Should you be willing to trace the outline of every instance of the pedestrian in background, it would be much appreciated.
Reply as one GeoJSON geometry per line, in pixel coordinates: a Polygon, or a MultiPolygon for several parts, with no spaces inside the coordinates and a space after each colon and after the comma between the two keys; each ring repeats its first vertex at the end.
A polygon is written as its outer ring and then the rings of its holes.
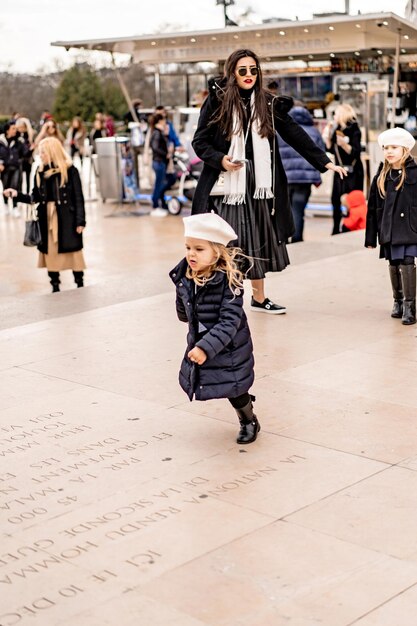
{"type": "Polygon", "coordinates": [[[36,136],[34,144],[36,149],[38,148],[41,141],[46,138],[55,138],[63,145],[65,140],[64,136],[61,131],[58,124],[54,119],[51,118],[46,120],[42,126],[40,131],[38,135],[36,136]]]}
{"type": "Polygon", "coordinates": [[[260,425],[253,411],[254,397],[248,394],[254,380],[254,364],[252,340],[243,306],[243,276],[237,265],[238,249],[226,246],[238,237],[228,223],[212,212],[184,218],[186,257],[169,273],[176,287],[176,305],[178,318],[188,324],[187,347],[181,366],[179,377],[180,385],[190,399],[205,400],[226,397],[235,409],[241,426],[236,443],[251,444],[257,437],[260,425]]]}
{"type": "Polygon", "coordinates": [[[332,235],[339,234],[342,216],[341,207],[341,196],[354,190],[363,190],[364,178],[364,172],[361,157],[361,133],[353,107],[347,104],[341,104],[335,110],[334,121],[327,124],[324,130],[323,135],[328,151],[334,154],[336,164],[345,168],[347,175],[343,180],[338,175],[334,175],[331,199],[333,209],[333,226],[332,235]]]}
{"type": "Polygon", "coordinates": [[[415,258],[417,254],[417,210],[416,206],[417,188],[417,165],[410,153],[415,144],[414,136],[403,128],[392,128],[381,133],[377,140],[383,150],[384,158],[372,182],[369,195],[366,228],[365,247],[376,248],[378,238],[380,246],[380,257],[389,261],[389,272],[394,302],[391,317],[402,319],[402,324],[409,325],[416,323],[416,273],[415,258]]]}
{"type": "MultiPolygon", "coordinates": [[[[305,211],[311,192],[313,183],[317,188],[321,183],[321,177],[319,171],[307,161],[293,148],[289,145],[278,135],[279,147],[282,161],[288,182],[288,190],[291,207],[294,220],[295,230],[291,239],[292,243],[303,241],[304,223],[304,217],[305,211]]],[[[300,104],[292,108],[289,112],[290,117],[307,133],[312,140],[321,150],[325,151],[325,145],[320,133],[314,125],[314,121],[312,116],[306,108],[300,104]]]]}
{"type": "MultiPolygon", "coordinates": [[[[19,189],[21,184],[22,162],[27,153],[28,149],[27,145],[22,137],[19,137],[15,121],[11,120],[4,125],[4,131],[0,136],[0,173],[3,189],[12,188],[19,189]]],[[[13,217],[20,217],[20,212],[17,206],[17,199],[13,195],[13,217]]]]}
{"type": "Polygon", "coordinates": [[[77,154],[82,165],[83,158],[85,151],[86,130],[83,122],[81,118],[76,115],[72,120],[71,124],[66,134],[65,145],[72,159],[72,161],[77,154]]]}
{"type": "Polygon", "coordinates": [[[77,287],[83,287],[83,281],[85,265],[82,249],[83,245],[83,232],[86,224],[83,194],[79,172],[73,165],[71,159],[64,149],[60,141],[55,138],[45,138],[39,145],[39,155],[42,162],[35,175],[34,187],[30,195],[22,193],[7,187],[4,192],[6,197],[10,196],[24,203],[38,203],[37,207],[42,240],[38,247],[39,252],[38,267],[47,269],[53,292],[60,292],[60,272],[64,270],[72,270],[77,287]]]}
{"type": "Polygon", "coordinates": [[[16,127],[20,138],[22,138],[25,144],[26,149],[22,159],[22,172],[20,190],[23,191],[23,186],[24,184],[26,194],[30,192],[30,179],[32,167],[34,161],[33,157],[34,145],[34,132],[30,120],[24,117],[16,118],[16,127]]]}
{"type": "Polygon", "coordinates": [[[152,203],[153,209],[151,213],[152,217],[164,217],[168,215],[168,207],[165,198],[165,192],[169,186],[167,180],[167,168],[169,157],[167,134],[167,126],[166,117],[160,113],[156,113],[151,120],[151,130],[150,147],[152,151],[152,165],[155,175],[155,179],[154,188],[152,196],[152,203]]]}

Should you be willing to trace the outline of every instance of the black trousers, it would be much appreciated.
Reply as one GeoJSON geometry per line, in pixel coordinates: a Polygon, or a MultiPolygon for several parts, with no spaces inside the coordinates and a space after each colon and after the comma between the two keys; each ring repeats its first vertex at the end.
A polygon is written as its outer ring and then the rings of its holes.
{"type": "MultiPolygon", "coordinates": [[[[16,168],[10,168],[6,167],[1,173],[1,177],[3,189],[12,188],[19,191],[20,186],[21,174],[20,169],[16,168]]],[[[13,206],[16,207],[17,205],[17,199],[13,197],[13,206]]]]}

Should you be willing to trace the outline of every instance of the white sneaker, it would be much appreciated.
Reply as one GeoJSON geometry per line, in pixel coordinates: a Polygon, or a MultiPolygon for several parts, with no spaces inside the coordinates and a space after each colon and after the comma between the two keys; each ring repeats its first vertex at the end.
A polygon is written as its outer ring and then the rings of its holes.
{"type": "Polygon", "coordinates": [[[20,218],[21,216],[21,211],[19,207],[14,207],[12,210],[12,216],[16,218],[20,218]]]}
{"type": "Polygon", "coordinates": [[[165,217],[169,215],[169,214],[168,210],[161,208],[156,208],[152,210],[150,214],[153,217],[165,217]]]}

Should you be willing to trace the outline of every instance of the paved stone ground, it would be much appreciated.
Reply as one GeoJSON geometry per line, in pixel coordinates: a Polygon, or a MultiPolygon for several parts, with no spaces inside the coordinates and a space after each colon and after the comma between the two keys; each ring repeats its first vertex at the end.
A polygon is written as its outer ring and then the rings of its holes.
{"type": "Polygon", "coordinates": [[[89,229],[86,234],[87,288],[74,290],[68,274],[60,294],[51,295],[43,272],[35,268],[35,252],[21,246],[22,221],[1,215],[0,310],[0,626],[288,626],[415,626],[417,595],[417,436],[416,393],[417,327],[405,327],[388,315],[391,306],[386,265],[363,247],[361,232],[329,238],[330,222],[324,218],[307,221],[307,242],[289,247],[293,263],[284,273],[268,277],[268,296],[288,305],[288,315],[275,317],[248,312],[255,348],[257,378],[253,389],[262,430],[255,445],[236,446],[237,421],[227,401],[189,402],[177,385],[177,372],[184,348],[185,326],[176,320],[173,289],[166,274],[182,255],[181,219],[123,215],[125,207],[88,203],[89,229]]]}

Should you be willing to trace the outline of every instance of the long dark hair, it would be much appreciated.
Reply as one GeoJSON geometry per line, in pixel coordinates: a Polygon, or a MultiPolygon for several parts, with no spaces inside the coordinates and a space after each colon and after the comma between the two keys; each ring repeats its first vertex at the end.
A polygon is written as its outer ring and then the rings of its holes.
{"type": "Polygon", "coordinates": [[[271,113],[271,107],[268,103],[267,92],[262,85],[262,73],[258,57],[253,51],[246,49],[240,49],[233,52],[226,61],[224,69],[224,76],[226,80],[224,89],[218,91],[218,95],[220,102],[220,106],[216,114],[209,124],[219,124],[220,128],[229,141],[233,133],[233,115],[235,111],[238,118],[238,126],[237,131],[240,132],[244,126],[245,112],[235,75],[235,69],[238,61],[243,58],[248,57],[252,57],[255,61],[258,68],[258,72],[257,79],[254,86],[255,106],[255,114],[258,120],[260,137],[269,137],[273,136],[273,131],[271,113]]]}

